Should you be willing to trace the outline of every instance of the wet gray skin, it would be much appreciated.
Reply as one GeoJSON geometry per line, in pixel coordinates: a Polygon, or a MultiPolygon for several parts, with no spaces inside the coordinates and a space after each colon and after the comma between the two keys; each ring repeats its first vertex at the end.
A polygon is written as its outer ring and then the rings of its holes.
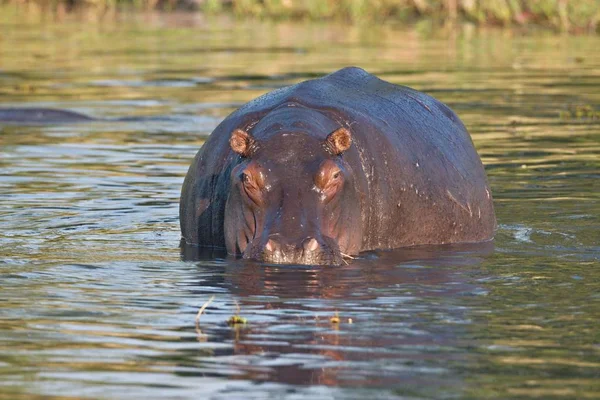
{"type": "Polygon", "coordinates": [[[346,68],[330,75],[271,92],[243,106],[224,120],[214,131],[194,159],[183,184],[180,206],[181,233],[187,243],[207,247],[225,247],[229,253],[269,263],[304,264],[340,264],[344,255],[352,256],[366,250],[389,249],[416,245],[479,242],[492,239],[496,225],[491,194],[483,167],[464,125],[448,107],[431,97],[406,87],[390,84],[358,68],[346,68]]]}

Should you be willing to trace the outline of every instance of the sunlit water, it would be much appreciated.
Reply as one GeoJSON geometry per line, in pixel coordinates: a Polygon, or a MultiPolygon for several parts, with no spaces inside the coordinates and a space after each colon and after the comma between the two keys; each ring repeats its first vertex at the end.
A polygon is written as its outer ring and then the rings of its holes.
{"type": "Polygon", "coordinates": [[[38,24],[7,13],[0,15],[0,106],[46,106],[79,111],[106,121],[69,125],[0,127],[0,398],[29,398],[37,395],[91,398],[392,398],[593,398],[600,395],[600,124],[594,113],[600,111],[600,39],[596,37],[564,37],[551,34],[461,30],[455,34],[374,26],[302,25],[160,17],[110,19],[103,24],[61,21],[38,24]],[[268,90],[325,74],[347,65],[358,65],[387,80],[425,91],[450,105],[464,121],[485,164],[494,196],[499,227],[494,246],[452,247],[369,254],[342,267],[275,267],[222,258],[195,261],[179,249],[178,200],[182,181],[192,157],[215,126],[235,108],[268,90]],[[227,320],[238,312],[248,324],[230,328],[227,320]],[[214,298],[194,328],[197,310],[214,294],[214,298]],[[127,123],[110,119],[133,116],[145,118],[127,123]]]}

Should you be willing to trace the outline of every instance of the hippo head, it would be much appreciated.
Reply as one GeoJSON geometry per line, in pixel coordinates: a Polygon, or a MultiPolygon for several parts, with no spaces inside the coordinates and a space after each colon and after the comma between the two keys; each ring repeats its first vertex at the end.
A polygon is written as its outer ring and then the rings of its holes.
{"type": "Polygon", "coordinates": [[[231,149],[242,157],[242,162],[232,169],[230,180],[230,191],[225,210],[225,237],[228,250],[240,254],[244,257],[270,263],[331,265],[341,263],[344,254],[355,254],[359,251],[362,239],[360,206],[352,169],[341,156],[352,144],[351,131],[340,127],[322,140],[301,131],[281,131],[264,139],[258,140],[247,132],[239,129],[233,131],[230,140],[231,149]]]}

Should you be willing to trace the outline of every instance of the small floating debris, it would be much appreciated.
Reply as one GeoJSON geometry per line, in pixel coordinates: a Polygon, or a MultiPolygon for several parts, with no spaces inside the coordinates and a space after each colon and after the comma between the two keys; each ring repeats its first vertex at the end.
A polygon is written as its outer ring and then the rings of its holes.
{"type": "MultiPolygon", "coordinates": [[[[329,319],[331,324],[338,325],[342,322],[342,317],[341,319],[337,310],[334,315],[334,316],[329,319]]],[[[353,319],[351,318],[349,318],[346,320],[348,324],[353,324],[353,319]]]]}
{"type": "Polygon", "coordinates": [[[201,306],[195,318],[195,329],[198,336],[198,340],[203,342],[207,340],[207,335],[202,333],[201,329],[200,328],[200,318],[205,310],[210,304],[214,299],[214,294],[213,296],[201,306]]]}
{"type": "Polygon", "coordinates": [[[338,312],[336,311],[334,316],[330,318],[330,322],[333,324],[337,324],[336,325],[340,323],[340,320],[338,312]]]}
{"type": "Polygon", "coordinates": [[[241,310],[240,312],[240,307],[238,301],[236,300],[235,302],[237,310],[237,313],[229,318],[227,322],[228,325],[234,327],[238,325],[244,325],[247,323],[247,319],[240,316],[241,310]]]}
{"type": "Polygon", "coordinates": [[[247,323],[247,319],[242,317],[238,315],[233,315],[228,319],[227,324],[230,326],[243,325],[247,323]]]}
{"type": "MultiPolygon", "coordinates": [[[[195,325],[196,331],[200,339],[206,340],[206,335],[201,332],[200,325],[200,319],[206,309],[211,303],[215,297],[214,295],[201,306],[196,316],[195,321],[195,325]]],[[[231,316],[227,321],[227,325],[232,327],[240,325],[244,325],[247,324],[247,319],[241,316],[240,315],[240,307],[237,301],[235,302],[237,309],[237,313],[231,316]]]]}
{"type": "Polygon", "coordinates": [[[213,296],[201,306],[196,316],[195,320],[195,324],[196,328],[199,332],[199,326],[200,318],[203,313],[205,310],[210,304],[214,299],[215,296],[213,295],[213,296]]]}

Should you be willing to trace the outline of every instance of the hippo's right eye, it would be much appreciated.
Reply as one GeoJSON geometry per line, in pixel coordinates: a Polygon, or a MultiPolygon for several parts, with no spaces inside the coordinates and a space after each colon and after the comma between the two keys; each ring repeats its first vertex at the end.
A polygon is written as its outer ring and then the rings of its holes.
{"type": "Polygon", "coordinates": [[[241,181],[246,184],[249,184],[251,181],[251,179],[249,175],[245,173],[242,173],[241,176],[241,181]]]}

